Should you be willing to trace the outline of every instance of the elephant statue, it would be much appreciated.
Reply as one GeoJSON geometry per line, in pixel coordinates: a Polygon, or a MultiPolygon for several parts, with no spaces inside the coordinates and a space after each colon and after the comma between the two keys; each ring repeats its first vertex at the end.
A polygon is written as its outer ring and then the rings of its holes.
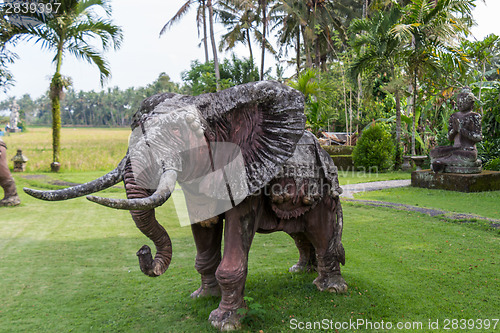
{"type": "Polygon", "coordinates": [[[220,304],[209,316],[210,323],[221,330],[237,329],[240,325],[237,309],[245,307],[244,290],[247,273],[249,249],[255,233],[286,232],[293,238],[299,251],[299,260],[289,271],[317,270],[318,276],[313,282],[319,290],[340,293],[347,291],[347,284],[341,275],[340,264],[345,265],[345,254],[342,242],[343,215],[339,197],[342,191],[338,182],[337,169],[329,155],[323,150],[314,136],[305,130],[304,97],[300,92],[277,82],[262,81],[245,84],[214,93],[192,96],[165,93],[152,96],[144,100],[132,120],[132,131],[127,154],[114,170],[91,182],[60,190],[42,191],[25,188],[25,192],[34,197],[48,201],[64,200],[86,195],[88,200],[113,208],[129,210],[136,225],[155,244],[156,252],[153,260],[150,248],[145,244],[137,253],[142,273],[152,277],[159,276],[167,270],[172,258],[172,246],[168,233],[155,219],[155,208],[163,204],[171,196],[177,181],[184,194],[197,250],[195,268],[201,276],[201,285],[190,297],[221,296],[220,304]],[[114,185],[124,181],[127,199],[110,199],[88,195],[114,185]],[[224,232],[224,252],[221,256],[221,241],[224,232]]]}

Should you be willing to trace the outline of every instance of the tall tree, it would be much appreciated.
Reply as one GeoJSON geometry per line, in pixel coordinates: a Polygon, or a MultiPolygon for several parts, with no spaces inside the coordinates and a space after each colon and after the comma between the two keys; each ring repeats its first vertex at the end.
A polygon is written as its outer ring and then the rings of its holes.
{"type": "Polygon", "coordinates": [[[268,26],[268,5],[270,1],[268,0],[258,0],[261,14],[262,27],[261,50],[261,57],[260,76],[260,80],[264,80],[265,57],[265,53],[267,41],[266,37],[268,26]]]}
{"type": "Polygon", "coordinates": [[[418,78],[423,76],[427,70],[439,71],[439,52],[445,52],[454,53],[453,48],[459,38],[468,33],[473,22],[472,13],[475,0],[414,0],[404,8],[402,23],[393,28],[396,33],[407,46],[405,58],[407,70],[412,79],[411,90],[413,95],[412,102],[412,112],[413,116],[411,154],[416,155],[416,116],[417,112],[416,107],[418,92],[418,78]]]}
{"type": "Polygon", "coordinates": [[[207,10],[207,0],[187,0],[181,8],[177,12],[163,27],[160,32],[160,36],[164,34],[172,25],[180,20],[189,10],[194,3],[198,3],[197,14],[196,18],[198,30],[198,34],[199,36],[200,26],[203,30],[203,42],[205,58],[205,62],[209,62],[207,35],[206,8],[207,10]]]}
{"type": "Polygon", "coordinates": [[[57,14],[49,18],[43,23],[34,27],[17,27],[14,31],[15,35],[28,40],[33,40],[44,48],[55,53],[53,61],[55,65],[55,72],[50,83],[50,94],[52,114],[53,156],[52,170],[58,170],[60,163],[61,100],[64,88],[68,86],[68,80],[61,75],[61,68],[64,56],[69,53],[96,66],[100,73],[100,80],[102,85],[106,78],[110,76],[109,66],[102,53],[112,47],[119,48],[122,40],[122,29],[113,24],[110,19],[98,16],[101,10],[109,17],[111,15],[110,0],[61,0],[61,5],[57,14]],[[99,39],[102,51],[90,43],[99,39]]]}
{"type": "Polygon", "coordinates": [[[399,6],[393,6],[389,11],[385,12],[381,11],[376,13],[369,19],[353,20],[350,27],[350,32],[356,35],[351,45],[360,52],[358,56],[351,65],[351,75],[353,80],[356,80],[361,72],[374,71],[390,73],[391,78],[391,82],[388,86],[389,91],[394,94],[396,102],[396,133],[397,157],[399,157],[399,152],[401,140],[401,104],[400,100],[402,95],[403,82],[401,81],[400,62],[403,50],[401,43],[395,34],[393,28],[399,21],[401,17],[401,11],[399,6]]]}
{"type": "Polygon", "coordinates": [[[252,38],[251,36],[256,34],[256,26],[259,20],[256,3],[251,0],[227,0],[219,3],[216,12],[220,22],[227,28],[227,33],[222,36],[220,44],[220,50],[224,47],[226,51],[234,48],[237,42],[246,43],[248,47],[250,59],[253,61],[252,38]]]}
{"type": "Polygon", "coordinates": [[[217,46],[215,41],[214,24],[214,12],[212,0],[207,0],[207,5],[209,13],[210,38],[212,47],[215,73],[217,90],[220,90],[220,75],[219,62],[217,52],[217,46]]]}

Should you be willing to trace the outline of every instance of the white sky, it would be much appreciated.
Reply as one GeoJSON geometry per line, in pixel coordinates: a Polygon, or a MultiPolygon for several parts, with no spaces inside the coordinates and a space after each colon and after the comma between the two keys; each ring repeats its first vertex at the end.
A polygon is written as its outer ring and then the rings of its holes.
{"type": "MultiPolygon", "coordinates": [[[[116,86],[123,88],[144,86],[154,81],[161,72],[166,72],[174,82],[181,82],[181,72],[188,69],[192,60],[198,59],[204,62],[204,51],[199,45],[201,41],[197,34],[195,19],[195,7],[159,39],[159,32],[163,26],[185,2],[185,0],[118,0],[112,2],[114,23],[122,27],[124,34],[124,40],[120,50],[108,52],[105,56],[111,65],[112,78],[104,85],[104,89],[116,86]]],[[[10,68],[17,83],[5,94],[0,92],[0,101],[10,96],[21,96],[27,92],[35,99],[46,91],[55,68],[52,62],[53,54],[41,50],[39,46],[30,42],[17,45],[13,50],[21,57],[10,68]]],[[[62,64],[62,74],[72,78],[74,90],[101,90],[98,71],[91,65],[80,60],[75,60],[71,55],[67,55],[62,64]]],[[[500,24],[498,24],[498,13],[500,13],[500,0],[486,0],[486,6],[481,0],[477,0],[477,7],[473,13],[478,25],[473,30],[473,34],[479,41],[492,32],[500,36],[500,24]]],[[[247,47],[239,46],[236,50],[237,55],[248,57],[247,47]]],[[[223,26],[215,26],[217,42],[225,31],[223,26]]],[[[254,46],[254,55],[256,63],[260,65],[260,53],[258,47],[254,46]]],[[[266,55],[266,68],[271,66],[274,62],[271,55],[266,55]]],[[[220,58],[230,56],[222,54],[220,58]]]]}

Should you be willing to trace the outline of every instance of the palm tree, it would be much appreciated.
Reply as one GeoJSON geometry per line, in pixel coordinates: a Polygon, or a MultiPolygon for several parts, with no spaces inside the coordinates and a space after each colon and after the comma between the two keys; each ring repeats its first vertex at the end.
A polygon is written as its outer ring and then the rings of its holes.
{"type": "Polygon", "coordinates": [[[415,139],[416,135],[416,107],[418,83],[418,78],[423,76],[426,70],[439,71],[439,60],[438,53],[443,52],[454,53],[453,48],[456,41],[462,34],[467,34],[473,22],[472,11],[474,5],[473,1],[467,0],[414,0],[405,7],[402,19],[402,23],[395,26],[394,30],[396,34],[406,45],[405,59],[407,70],[412,79],[411,90],[413,94],[412,103],[413,120],[412,125],[412,137],[411,154],[416,155],[415,139]]]}
{"type": "Polygon", "coordinates": [[[217,91],[221,90],[220,89],[220,76],[219,63],[217,53],[217,48],[215,40],[214,25],[214,12],[212,0],[207,0],[207,7],[209,12],[209,16],[210,36],[213,54],[216,83],[217,91]]]}
{"type": "Polygon", "coordinates": [[[194,3],[198,3],[197,15],[196,18],[198,29],[198,34],[199,36],[200,25],[203,30],[203,41],[205,58],[205,62],[209,61],[208,49],[207,38],[207,34],[206,13],[207,5],[206,0],[187,0],[181,8],[177,12],[163,27],[160,32],[160,36],[164,34],[172,25],[180,20],[189,10],[194,3]]]}
{"type": "Polygon", "coordinates": [[[58,14],[48,19],[43,23],[34,27],[17,27],[14,33],[24,39],[30,40],[34,39],[35,43],[40,43],[43,48],[54,52],[55,56],[53,60],[56,68],[50,84],[50,93],[52,116],[53,156],[52,171],[58,171],[60,164],[60,140],[61,118],[60,103],[63,93],[63,89],[68,86],[68,80],[61,75],[61,67],[64,56],[68,53],[97,66],[100,72],[100,80],[102,85],[106,78],[110,76],[109,66],[102,53],[112,47],[118,49],[122,40],[122,32],[120,28],[112,23],[109,19],[98,16],[97,10],[103,10],[108,16],[112,13],[108,0],[61,0],[61,5],[58,14]],[[100,40],[103,52],[89,43],[95,39],[100,40]]]}
{"type": "Polygon", "coordinates": [[[273,29],[278,29],[278,39],[280,47],[280,51],[286,55],[288,47],[290,44],[294,43],[295,52],[296,71],[297,79],[300,75],[301,69],[301,50],[302,46],[301,39],[302,27],[307,26],[307,22],[305,19],[306,15],[304,14],[307,10],[305,2],[294,0],[283,0],[276,3],[270,11],[271,16],[270,20],[275,23],[273,29]]]}
{"type": "Polygon", "coordinates": [[[256,31],[256,27],[255,24],[258,23],[259,18],[257,12],[257,7],[254,1],[250,0],[226,0],[228,1],[219,2],[216,12],[220,21],[226,28],[228,32],[222,36],[220,44],[220,50],[224,47],[226,51],[234,48],[237,42],[246,43],[249,49],[250,60],[253,61],[252,39],[250,34],[255,35],[256,31]]]}
{"type": "Polygon", "coordinates": [[[0,7],[0,91],[6,92],[9,88],[14,83],[14,79],[8,67],[17,58],[17,54],[10,52],[7,48],[8,44],[12,44],[15,42],[12,37],[12,27],[9,22],[5,17],[5,8],[0,7]]]}
{"type": "Polygon", "coordinates": [[[387,12],[375,12],[371,19],[357,19],[352,21],[349,31],[354,34],[358,34],[351,45],[356,49],[362,50],[357,58],[351,64],[350,71],[352,79],[355,80],[361,72],[377,69],[381,71],[390,71],[392,81],[387,87],[390,92],[394,94],[396,102],[396,137],[397,165],[399,162],[399,155],[401,139],[401,105],[400,101],[404,82],[401,82],[401,74],[399,70],[401,57],[403,49],[399,40],[392,29],[399,21],[401,17],[401,9],[396,4],[387,12]]]}

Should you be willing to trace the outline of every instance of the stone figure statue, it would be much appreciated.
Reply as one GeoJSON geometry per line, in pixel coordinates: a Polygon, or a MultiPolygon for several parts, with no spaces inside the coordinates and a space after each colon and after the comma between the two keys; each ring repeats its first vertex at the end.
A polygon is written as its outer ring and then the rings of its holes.
{"type": "Polygon", "coordinates": [[[457,107],[459,111],[454,113],[450,116],[448,128],[448,139],[454,144],[450,146],[440,146],[430,151],[431,167],[434,172],[471,174],[476,173],[482,173],[481,162],[478,158],[477,151],[475,144],[482,140],[481,115],[473,111],[475,98],[469,87],[466,87],[462,89],[457,98],[457,107]]]}
{"type": "Polygon", "coordinates": [[[9,125],[11,130],[15,131],[16,130],[18,126],[19,116],[19,112],[20,108],[15,99],[11,105],[11,111],[9,125]]]}
{"type": "Polygon", "coordinates": [[[157,277],[166,271],[172,259],[172,245],[168,233],[158,222],[155,216],[155,208],[166,202],[178,181],[184,193],[197,252],[195,266],[201,277],[201,285],[191,294],[193,298],[219,295],[221,299],[219,306],[208,316],[212,325],[224,331],[240,327],[238,308],[245,308],[244,291],[248,268],[248,254],[255,233],[286,232],[293,238],[299,251],[300,259],[289,271],[316,270],[318,276],[313,282],[319,290],[340,293],[347,291],[347,285],[341,274],[340,267],[345,261],[345,252],[341,241],[343,221],[337,170],[330,156],[322,149],[314,135],[305,130],[304,97],[300,92],[277,82],[260,81],[233,87],[220,92],[191,97],[169,93],[155,95],[144,100],[133,118],[131,139],[127,153],[117,168],[106,175],[89,183],[57,191],[42,191],[24,189],[27,193],[40,199],[53,201],[69,199],[93,193],[123,181],[128,199],[112,199],[88,196],[89,200],[112,208],[129,210],[138,228],[154,242],[157,251],[153,259],[149,246],[145,245],[137,253],[141,270],[148,276],[157,277]],[[224,250],[221,254],[221,243],[224,236],[224,250]]]}
{"type": "Polygon", "coordinates": [[[16,186],[15,182],[10,172],[7,161],[6,151],[7,147],[3,140],[0,137],[0,187],[2,187],[4,191],[4,198],[0,202],[0,207],[5,206],[14,206],[20,204],[20,199],[17,193],[16,186]]]}

